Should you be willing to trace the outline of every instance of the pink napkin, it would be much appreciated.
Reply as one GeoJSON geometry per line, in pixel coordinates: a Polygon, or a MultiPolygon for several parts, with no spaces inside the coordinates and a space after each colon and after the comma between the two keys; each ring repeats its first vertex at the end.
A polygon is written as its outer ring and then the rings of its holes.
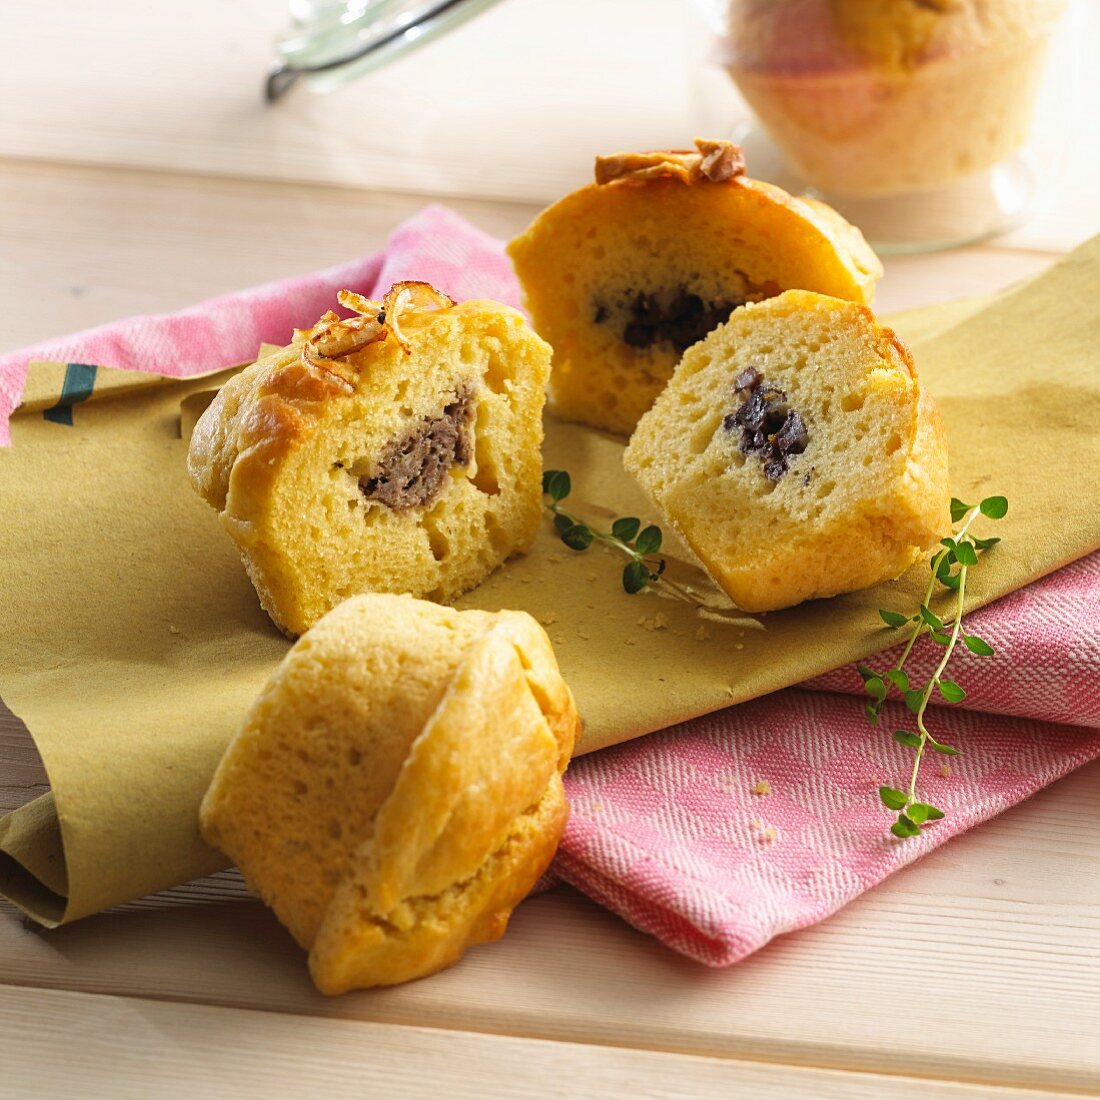
{"type": "MultiPolygon", "coordinates": [[[[954,673],[967,689],[966,708],[940,706],[931,717],[932,728],[965,755],[929,758],[922,772],[921,793],[948,815],[910,840],[895,840],[887,831],[894,816],[877,801],[878,785],[904,786],[912,754],[894,742],[890,733],[910,717],[900,704],[888,704],[877,729],[866,722],[860,677],[849,667],[803,685],[575,761],[566,777],[573,812],[552,872],[681,953],[713,966],[729,965],[776,936],[819,921],[897,869],[1100,754],[1100,561],[1097,553],[969,617],[969,628],[994,645],[996,657],[957,656],[954,673]]],[[[456,298],[487,297],[518,305],[519,292],[501,245],[444,208],[432,205],[396,230],[383,253],[339,267],[211,300],[177,314],[133,318],[0,357],[0,443],[8,443],[8,415],[17,403],[28,361],[38,359],[95,364],[184,376],[247,360],[262,341],[285,343],[292,328],[312,324],[344,286],[377,298],[398,279],[425,279],[456,298]]],[[[928,669],[932,654],[918,650],[908,663],[912,677],[928,669]]],[[[889,668],[885,655],[870,663],[889,668]]]]}
{"type": "MultiPolygon", "coordinates": [[[[862,680],[851,666],[812,681],[575,761],[566,778],[573,812],[553,870],[563,879],[681,953],[713,966],[733,964],[782,933],[810,926],[945,841],[1029,796],[1100,753],[1100,554],[1091,555],[967,617],[968,629],[993,645],[995,657],[977,657],[964,651],[952,659],[953,676],[967,689],[966,707],[938,705],[927,722],[933,733],[964,753],[952,758],[927,754],[918,791],[947,815],[916,837],[898,841],[887,832],[895,816],[877,801],[880,784],[905,788],[913,755],[891,738],[895,728],[912,728],[912,717],[901,703],[888,703],[876,728],[865,718],[862,680]],[[772,793],[752,793],[763,780],[772,793]]],[[[943,653],[918,647],[906,665],[914,684],[943,653]]],[[[896,651],[869,660],[880,671],[891,667],[896,651]]]]}

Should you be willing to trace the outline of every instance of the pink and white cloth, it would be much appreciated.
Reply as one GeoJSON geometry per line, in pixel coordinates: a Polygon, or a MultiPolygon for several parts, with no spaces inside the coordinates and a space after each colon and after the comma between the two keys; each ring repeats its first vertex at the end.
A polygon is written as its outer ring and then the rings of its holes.
{"type": "MultiPolygon", "coordinates": [[[[890,736],[911,717],[899,703],[888,704],[876,729],[865,719],[861,680],[853,668],[576,760],[566,778],[573,811],[552,872],[676,950],[714,967],[735,963],[777,935],[818,922],[896,870],[957,834],[1020,801],[1100,753],[1100,554],[1094,554],[968,617],[969,628],[994,645],[995,658],[958,654],[958,677],[969,691],[964,707],[937,707],[931,719],[935,730],[965,755],[929,758],[922,770],[921,794],[948,814],[917,837],[899,842],[887,832],[893,816],[877,802],[878,785],[902,786],[913,756],[890,736]]],[[[292,328],[310,325],[345,287],[377,298],[397,279],[425,279],[456,298],[488,297],[518,306],[520,293],[501,244],[442,207],[431,206],[396,230],[384,251],[364,260],[211,300],[177,314],[136,317],[0,357],[0,444],[8,444],[8,416],[18,402],[29,360],[76,362],[186,376],[249,359],[261,342],[285,343],[292,328]]],[[[917,650],[909,663],[914,676],[927,669],[933,655],[917,650]]],[[[889,668],[887,655],[871,663],[889,668]]]]}

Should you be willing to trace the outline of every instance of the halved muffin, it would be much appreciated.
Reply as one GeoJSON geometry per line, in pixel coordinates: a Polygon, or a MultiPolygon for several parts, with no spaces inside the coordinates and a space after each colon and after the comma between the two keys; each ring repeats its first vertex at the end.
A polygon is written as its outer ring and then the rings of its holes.
{"type": "Polygon", "coordinates": [[[541,507],[541,416],[551,351],[517,311],[489,300],[456,303],[423,283],[400,283],[378,304],[344,290],[339,301],[361,315],[343,321],[330,311],[310,330],[297,332],[294,343],[229,380],[197,424],[190,445],[189,468],[194,486],[215,509],[237,545],[265,609],[285,633],[298,635],[344,598],[365,591],[408,593],[446,603],[475,585],[512,554],[527,549],[537,533],[541,507]]]}
{"type": "Polygon", "coordinates": [[[809,292],[793,291],[744,309],[686,353],[667,388],[641,420],[625,452],[624,462],[671,525],[680,532],[717,584],[745,611],[766,611],[865,587],[899,575],[951,529],[946,444],[938,410],[920,385],[910,352],[891,329],[880,326],[866,307],[809,292]]]}

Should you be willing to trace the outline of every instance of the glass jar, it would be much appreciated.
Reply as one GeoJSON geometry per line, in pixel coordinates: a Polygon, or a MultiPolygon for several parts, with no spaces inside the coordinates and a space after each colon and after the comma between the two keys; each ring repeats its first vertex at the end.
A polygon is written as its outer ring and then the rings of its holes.
{"type": "Polygon", "coordinates": [[[772,140],[809,188],[838,208],[882,248],[935,248],[989,235],[1020,219],[1034,195],[1033,169],[1018,155],[1029,137],[1051,31],[1065,7],[1065,0],[730,0],[722,62],[772,140]]]}
{"type": "Polygon", "coordinates": [[[272,102],[282,97],[299,78],[304,76],[314,91],[323,92],[371,72],[445,34],[499,2],[495,0],[290,0],[291,27],[275,43],[280,60],[268,76],[265,88],[266,98],[272,102]]]}

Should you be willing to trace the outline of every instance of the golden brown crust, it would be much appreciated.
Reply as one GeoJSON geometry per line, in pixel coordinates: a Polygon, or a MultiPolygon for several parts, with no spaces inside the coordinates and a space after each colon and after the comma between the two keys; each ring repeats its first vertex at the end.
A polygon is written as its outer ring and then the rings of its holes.
{"type": "Polygon", "coordinates": [[[577,711],[542,628],[523,612],[460,612],[404,597],[377,595],[348,599],[298,642],[260,695],[220,764],[200,810],[202,835],[232,858],[310,956],[311,973],[323,993],[409,980],[450,964],[470,945],[502,934],[512,907],[525,896],[553,856],[568,812],[561,781],[578,730],[577,711]]]}

